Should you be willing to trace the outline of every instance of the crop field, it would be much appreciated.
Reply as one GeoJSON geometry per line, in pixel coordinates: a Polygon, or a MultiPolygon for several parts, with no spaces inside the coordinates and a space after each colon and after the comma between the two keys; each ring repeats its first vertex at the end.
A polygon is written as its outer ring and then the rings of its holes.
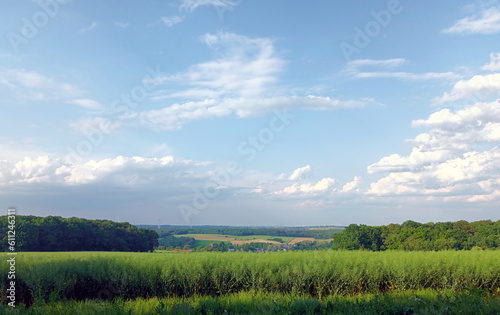
{"type": "Polygon", "coordinates": [[[234,245],[239,245],[251,243],[260,243],[283,244],[287,244],[292,245],[304,241],[331,241],[331,239],[317,239],[305,237],[284,237],[278,236],[260,235],[238,236],[230,235],[208,234],[184,234],[175,236],[179,237],[191,237],[198,241],[209,241],[218,242],[222,241],[226,242],[230,242],[234,245]],[[281,239],[284,242],[282,243],[272,240],[277,238],[281,239]]]}
{"type": "MultiPolygon", "coordinates": [[[[321,301],[327,301],[333,297],[351,297],[371,295],[382,296],[422,290],[429,292],[443,292],[479,296],[484,301],[491,299],[497,303],[500,292],[500,251],[467,251],[411,252],[388,251],[384,252],[342,251],[325,250],[304,252],[279,252],[262,254],[242,253],[193,253],[187,254],[159,253],[87,252],[19,253],[16,259],[17,294],[22,303],[29,305],[48,302],[81,301],[97,299],[124,301],[155,298],[160,299],[199,299],[206,297],[217,299],[245,293],[271,295],[321,301]]],[[[6,303],[7,264],[1,264],[0,271],[3,276],[1,285],[2,303],[6,303]]]]}
{"type": "Polygon", "coordinates": [[[318,239],[306,237],[297,237],[288,242],[289,245],[293,245],[302,242],[307,241],[311,241],[311,242],[315,241],[320,242],[328,242],[333,240],[331,239],[318,239]]]}

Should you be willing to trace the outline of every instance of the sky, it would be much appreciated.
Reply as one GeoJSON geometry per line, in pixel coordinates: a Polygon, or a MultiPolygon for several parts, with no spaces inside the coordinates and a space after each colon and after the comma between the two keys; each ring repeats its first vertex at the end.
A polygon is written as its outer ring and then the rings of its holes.
{"type": "Polygon", "coordinates": [[[106,219],[136,224],[239,225],[379,225],[413,220],[421,222],[500,220],[500,1],[416,1],[180,0],[109,1],[85,0],[0,0],[0,204],[5,209],[15,205],[19,214],[106,219]]]}

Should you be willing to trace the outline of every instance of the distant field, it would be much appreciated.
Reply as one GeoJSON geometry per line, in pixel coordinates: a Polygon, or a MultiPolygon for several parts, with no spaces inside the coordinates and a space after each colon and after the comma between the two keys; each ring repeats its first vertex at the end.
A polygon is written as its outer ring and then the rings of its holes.
{"type": "MultiPolygon", "coordinates": [[[[214,242],[213,240],[196,240],[195,245],[197,247],[206,247],[210,245],[211,243],[215,243],[214,242]]],[[[231,244],[231,242],[229,241],[222,241],[227,244],[231,244]]],[[[219,241],[218,241],[217,244],[221,242],[219,241]]]]}
{"type": "Polygon", "coordinates": [[[318,239],[306,237],[298,237],[294,238],[287,244],[292,245],[305,241],[309,241],[314,242],[312,241],[324,242],[328,242],[333,240],[331,239],[318,239]]]}
{"type": "Polygon", "coordinates": [[[232,235],[204,234],[184,234],[182,235],[176,235],[176,237],[190,237],[194,238],[198,242],[203,242],[201,246],[208,246],[210,243],[223,241],[224,242],[230,242],[234,245],[240,245],[252,243],[261,243],[282,244],[286,244],[293,245],[300,242],[305,241],[319,241],[324,242],[333,240],[331,239],[318,239],[306,237],[286,237],[263,235],[236,236],[232,235]],[[283,239],[283,243],[271,240],[276,238],[283,239]]]}
{"type": "Polygon", "coordinates": [[[180,235],[174,235],[177,237],[191,237],[195,239],[196,240],[201,240],[220,241],[230,241],[228,242],[235,240],[235,236],[231,236],[212,234],[184,234],[180,235]]]}
{"type": "Polygon", "coordinates": [[[312,228],[308,228],[308,230],[341,230],[345,229],[341,227],[323,227],[325,228],[321,227],[317,228],[318,227],[310,227],[312,228]]]}

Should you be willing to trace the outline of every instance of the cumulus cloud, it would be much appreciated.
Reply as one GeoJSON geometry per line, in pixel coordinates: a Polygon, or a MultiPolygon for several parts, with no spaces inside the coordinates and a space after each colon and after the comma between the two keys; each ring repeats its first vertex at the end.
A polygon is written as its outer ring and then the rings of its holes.
{"type": "Polygon", "coordinates": [[[101,182],[105,181],[119,186],[124,185],[130,186],[146,184],[153,184],[164,177],[175,178],[185,176],[185,169],[189,167],[193,168],[208,165],[208,162],[200,162],[167,156],[160,158],[128,157],[119,156],[114,158],[99,160],[91,160],[85,163],[73,164],[58,158],[52,158],[48,156],[41,156],[34,158],[27,157],[20,161],[16,162],[4,160],[0,162],[0,186],[40,183],[63,185],[82,185],[101,182]]]}
{"type": "Polygon", "coordinates": [[[424,167],[420,172],[394,172],[374,183],[370,184],[370,190],[366,193],[376,195],[395,195],[406,194],[423,195],[446,196],[457,196],[465,200],[470,201],[488,199],[487,195],[496,194],[500,188],[498,184],[498,180],[500,176],[500,152],[497,147],[490,150],[482,152],[473,151],[465,153],[461,156],[447,160],[441,163],[432,164],[424,167]]]}
{"type": "Polygon", "coordinates": [[[368,173],[388,172],[390,173],[372,184],[366,194],[376,196],[404,196],[408,195],[434,197],[441,197],[445,200],[464,201],[474,202],[491,200],[500,197],[498,183],[500,179],[500,150],[494,145],[500,141],[500,108],[499,99],[492,102],[480,102],[455,110],[444,108],[433,113],[426,119],[419,119],[412,122],[412,127],[429,128],[429,130],[408,141],[413,147],[411,154],[404,156],[397,154],[392,154],[381,159],[367,168],[368,173]],[[482,144],[483,151],[478,151],[475,146],[482,144]]]}
{"type": "Polygon", "coordinates": [[[306,165],[306,166],[299,168],[293,171],[293,173],[289,176],[288,180],[294,181],[301,180],[306,178],[312,174],[312,171],[310,165],[306,165]]]}
{"type": "Polygon", "coordinates": [[[359,176],[355,176],[353,180],[353,181],[346,183],[343,187],[341,191],[342,192],[346,193],[347,192],[360,192],[360,186],[362,183],[362,178],[359,176]]]}
{"type": "Polygon", "coordinates": [[[496,71],[500,70],[500,53],[491,53],[490,56],[490,62],[487,64],[481,67],[482,70],[491,71],[496,71]]]}
{"type": "Polygon", "coordinates": [[[473,33],[488,34],[497,34],[500,30],[500,9],[493,7],[491,8],[483,9],[479,15],[475,15],[464,18],[459,20],[455,22],[455,24],[448,28],[442,31],[445,33],[460,34],[469,34],[473,33]]]}
{"type": "Polygon", "coordinates": [[[468,98],[473,97],[477,100],[491,98],[492,95],[497,94],[500,89],[500,74],[496,73],[495,74],[485,75],[476,75],[467,80],[461,80],[454,84],[453,89],[449,92],[445,92],[441,97],[437,97],[433,100],[434,104],[442,104],[468,98]]]}
{"type": "Polygon", "coordinates": [[[282,190],[273,192],[274,195],[279,196],[313,196],[333,191],[333,186],[335,183],[335,179],[327,177],[321,180],[314,184],[315,183],[294,184],[283,189],[282,190]]]}

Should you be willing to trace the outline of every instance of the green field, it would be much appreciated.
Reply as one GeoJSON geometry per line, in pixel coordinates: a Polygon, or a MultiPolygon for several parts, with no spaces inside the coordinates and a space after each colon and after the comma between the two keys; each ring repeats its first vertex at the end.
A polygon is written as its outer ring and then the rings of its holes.
{"type": "MultiPolygon", "coordinates": [[[[16,260],[16,292],[18,300],[25,304],[48,309],[38,314],[58,313],[49,309],[58,305],[62,308],[112,307],[123,311],[143,304],[155,309],[171,310],[175,307],[183,307],[190,312],[204,305],[210,308],[224,307],[234,310],[244,307],[252,309],[262,305],[262,311],[270,313],[270,307],[278,307],[283,310],[298,307],[312,307],[314,311],[327,313],[336,299],[340,299],[347,309],[365,307],[380,310],[384,307],[427,307],[432,306],[452,309],[474,305],[485,304],[484,308],[493,307],[498,311],[500,288],[500,251],[385,252],[347,251],[324,250],[303,252],[235,253],[212,252],[183,254],[166,253],[86,252],[18,253],[16,260]],[[111,306],[82,301],[95,299],[115,301],[111,306]],[[420,303],[426,299],[435,304],[420,303]],[[259,294],[259,300],[252,299],[259,294]],[[458,294],[457,300],[451,299],[458,294]]],[[[0,299],[6,304],[7,274],[7,263],[2,263],[0,267],[2,277],[0,299]]]]}
{"type": "MultiPolygon", "coordinates": [[[[218,244],[222,241],[217,241],[217,242],[209,240],[196,240],[195,245],[197,247],[206,247],[211,245],[209,244],[216,243],[218,244]]],[[[231,245],[231,242],[225,241],[223,242],[229,245],[231,245]]]]}
{"type": "Polygon", "coordinates": [[[295,238],[296,237],[283,237],[279,236],[261,235],[255,235],[241,236],[231,235],[209,234],[181,234],[179,235],[174,235],[177,237],[191,237],[196,239],[203,238],[203,239],[210,238],[212,237],[213,239],[212,243],[220,241],[226,241],[222,239],[225,238],[233,238],[236,240],[251,240],[256,239],[271,240],[277,238],[282,239],[283,243],[286,244],[295,238]]]}
{"type": "Polygon", "coordinates": [[[326,297],[320,300],[306,296],[284,295],[273,293],[245,292],[214,297],[208,296],[197,296],[190,298],[152,298],[146,299],[140,298],[126,301],[118,299],[112,302],[91,300],[83,301],[59,301],[37,304],[26,310],[19,307],[14,310],[0,304],[0,314],[49,314],[53,315],[62,314],[102,314],[106,315],[139,314],[176,314],[181,315],[196,314],[250,314],[255,315],[278,314],[288,315],[293,314],[402,314],[498,314],[500,310],[500,299],[496,297],[484,297],[480,295],[458,294],[450,290],[441,291],[427,290],[419,290],[381,294],[368,294],[354,297],[337,295],[326,297]]]}

